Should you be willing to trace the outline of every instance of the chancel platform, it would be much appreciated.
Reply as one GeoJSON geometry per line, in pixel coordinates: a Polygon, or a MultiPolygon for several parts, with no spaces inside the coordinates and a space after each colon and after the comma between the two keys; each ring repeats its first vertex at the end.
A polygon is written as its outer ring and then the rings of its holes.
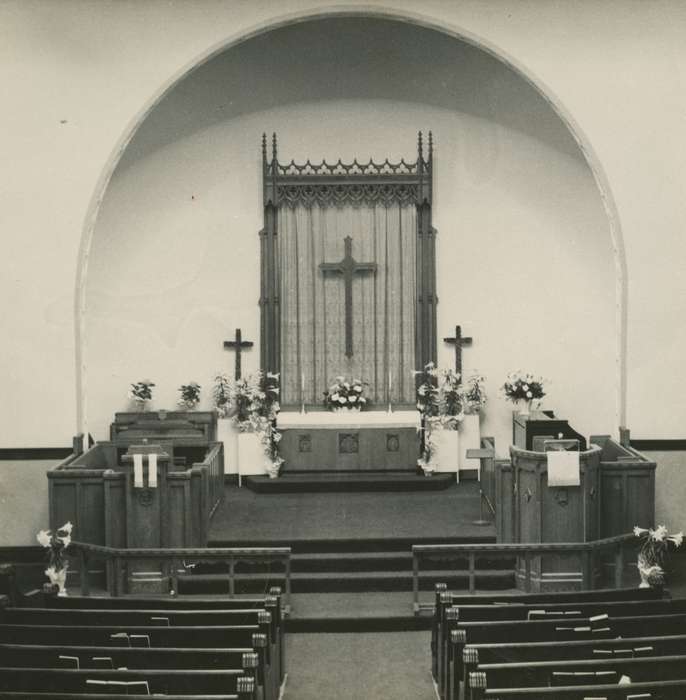
{"type": "Polygon", "coordinates": [[[337,413],[324,411],[308,413],[282,412],[277,419],[282,438],[279,448],[284,461],[284,471],[353,470],[387,470],[416,469],[420,443],[418,432],[419,424],[419,415],[417,411],[353,411],[348,410],[337,413]]]}

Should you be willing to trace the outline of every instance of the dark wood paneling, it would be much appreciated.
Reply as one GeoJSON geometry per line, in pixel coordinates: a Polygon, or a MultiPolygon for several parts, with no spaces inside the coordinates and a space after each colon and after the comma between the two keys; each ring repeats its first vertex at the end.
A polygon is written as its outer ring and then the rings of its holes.
{"type": "Polygon", "coordinates": [[[322,428],[294,429],[283,429],[279,448],[281,456],[285,459],[284,470],[372,470],[414,469],[419,455],[419,441],[416,428],[389,428],[348,429],[322,428]]]}
{"type": "Polygon", "coordinates": [[[69,456],[72,452],[72,447],[42,447],[38,448],[34,447],[29,447],[25,448],[0,448],[0,460],[10,461],[49,460],[62,460],[69,456]]]}

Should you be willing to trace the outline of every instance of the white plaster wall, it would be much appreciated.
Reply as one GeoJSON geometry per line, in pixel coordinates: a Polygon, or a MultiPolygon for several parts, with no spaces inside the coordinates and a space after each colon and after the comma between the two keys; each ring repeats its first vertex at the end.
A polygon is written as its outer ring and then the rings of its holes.
{"type": "MultiPolygon", "coordinates": [[[[474,346],[465,352],[465,369],[485,372],[491,397],[483,430],[495,435],[499,451],[506,454],[511,435],[510,407],[496,393],[507,372],[518,367],[543,373],[553,381],[547,403],[584,432],[612,432],[615,421],[615,323],[614,270],[607,220],[590,170],[564,126],[545,101],[518,76],[485,53],[432,32],[396,23],[347,19],[306,24],[280,30],[237,47],[189,76],[157,107],[131,143],[105,195],[95,231],[88,275],[86,329],[90,431],[103,440],[114,410],[125,409],[128,382],[150,376],[156,383],[156,407],[173,407],[179,385],[194,378],[204,386],[206,407],[214,372],[233,366],[221,343],[239,325],[248,339],[259,340],[259,252],[257,232],[261,227],[261,133],[278,128],[282,160],[375,158],[416,159],[416,129],[433,129],[436,146],[435,186],[440,336],[449,335],[457,322],[476,338],[474,346]],[[590,386],[595,400],[586,400],[590,386]]],[[[453,350],[440,342],[442,366],[453,366],[453,350]]],[[[260,363],[258,342],[244,361],[248,370],[260,363]]]]}
{"type": "MultiPolygon", "coordinates": [[[[1,445],[8,446],[67,445],[75,428],[72,302],[78,247],[98,179],[127,127],[159,87],[213,45],[286,14],[324,11],[316,0],[285,0],[281,2],[111,2],[18,0],[0,5],[0,81],[5,97],[0,118],[0,151],[7,166],[0,173],[0,226],[5,264],[0,283],[3,334],[12,341],[0,344],[1,377],[8,399],[0,404],[1,445]]],[[[437,25],[462,29],[483,39],[515,59],[556,95],[586,134],[604,168],[618,208],[626,245],[629,274],[629,425],[636,437],[666,438],[682,436],[681,387],[686,282],[683,271],[686,200],[683,196],[686,44],[686,6],[680,1],[642,3],[617,0],[564,3],[514,0],[503,2],[425,0],[419,9],[411,0],[375,4],[377,11],[415,14],[437,25]]],[[[346,8],[367,8],[364,2],[349,1],[346,8]]]]}

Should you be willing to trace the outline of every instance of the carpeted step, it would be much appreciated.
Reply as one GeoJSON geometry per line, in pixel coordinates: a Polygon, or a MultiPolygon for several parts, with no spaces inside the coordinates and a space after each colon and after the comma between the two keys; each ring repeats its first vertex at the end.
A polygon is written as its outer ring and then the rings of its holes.
{"type": "MultiPolygon", "coordinates": [[[[292,573],[291,578],[291,589],[293,593],[324,592],[412,591],[412,572],[379,571],[367,572],[358,572],[292,573]]],[[[225,574],[200,574],[186,576],[179,579],[178,593],[183,594],[215,594],[229,591],[229,580],[225,574]]],[[[275,573],[237,574],[235,578],[236,592],[242,593],[263,591],[274,585],[285,587],[285,579],[282,574],[275,573]]],[[[468,572],[458,570],[427,570],[420,573],[419,582],[421,590],[432,590],[436,581],[445,582],[449,588],[465,588],[468,584],[468,572]]],[[[497,590],[514,587],[514,574],[511,569],[503,570],[479,570],[475,571],[476,587],[483,590],[497,590]]]]}
{"type": "Polygon", "coordinates": [[[385,632],[406,632],[427,630],[431,629],[432,621],[431,617],[423,617],[411,615],[397,615],[399,616],[359,617],[308,617],[288,618],[285,628],[287,633],[362,633],[385,632]]]}
{"type": "Polygon", "coordinates": [[[447,489],[456,482],[454,474],[435,474],[430,477],[409,472],[376,471],[354,472],[324,472],[290,473],[286,471],[278,479],[271,479],[267,476],[245,476],[242,483],[253,492],[262,494],[305,493],[376,492],[419,491],[439,491],[447,489]]]}

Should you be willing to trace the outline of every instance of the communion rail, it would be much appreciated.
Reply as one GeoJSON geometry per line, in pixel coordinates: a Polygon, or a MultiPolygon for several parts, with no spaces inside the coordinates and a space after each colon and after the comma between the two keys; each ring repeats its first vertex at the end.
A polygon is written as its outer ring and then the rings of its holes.
{"type": "Polygon", "coordinates": [[[579,554],[582,562],[582,588],[588,590],[595,589],[595,567],[600,554],[609,552],[613,555],[614,587],[621,588],[623,584],[625,565],[625,551],[629,542],[636,543],[636,536],[632,533],[593,541],[580,543],[533,543],[473,544],[453,545],[449,544],[427,545],[413,545],[413,605],[415,614],[419,614],[421,610],[433,609],[433,604],[421,606],[419,600],[419,580],[421,563],[427,561],[468,559],[468,589],[470,594],[476,594],[476,563],[478,558],[487,557],[497,557],[510,558],[516,556],[524,561],[524,592],[531,592],[533,558],[544,555],[562,555],[579,554]]]}
{"type": "Polygon", "coordinates": [[[108,593],[115,598],[126,594],[127,563],[142,561],[149,562],[153,560],[161,562],[161,570],[163,575],[169,578],[171,591],[178,591],[179,578],[186,576],[195,563],[213,561],[226,563],[228,567],[229,587],[228,594],[231,598],[236,595],[236,582],[239,575],[241,580],[249,580],[252,574],[236,574],[236,564],[240,562],[264,562],[270,565],[277,563],[283,566],[283,571],[273,573],[284,580],[284,598],[285,610],[290,608],[291,580],[291,547],[197,548],[174,548],[170,549],[148,548],[116,548],[73,541],[69,544],[69,551],[75,553],[79,561],[79,580],[82,596],[90,596],[89,566],[94,562],[105,562],[107,571],[106,580],[108,593]]]}

